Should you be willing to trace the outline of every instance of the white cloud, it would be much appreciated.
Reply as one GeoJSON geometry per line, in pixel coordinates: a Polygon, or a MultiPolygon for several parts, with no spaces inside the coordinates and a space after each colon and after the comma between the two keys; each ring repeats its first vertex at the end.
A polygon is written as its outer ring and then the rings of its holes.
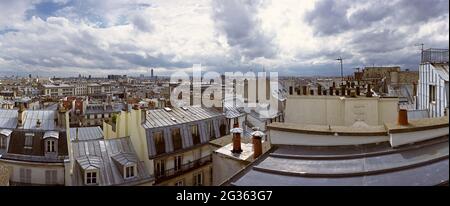
{"type": "MultiPolygon", "coordinates": [[[[416,65],[414,57],[418,55],[414,43],[423,43],[435,47],[446,47],[448,43],[448,9],[443,9],[438,6],[430,6],[428,15],[422,14],[416,15],[411,12],[422,9],[426,12],[423,4],[413,5],[404,0],[386,1],[391,7],[367,1],[343,1],[335,6],[334,1],[322,0],[261,0],[257,1],[241,0],[220,1],[212,0],[187,1],[177,0],[134,0],[130,1],[120,0],[103,1],[91,0],[82,1],[68,0],[28,0],[21,1],[5,0],[0,2],[0,12],[5,15],[0,16],[0,75],[8,73],[39,73],[49,75],[76,75],[80,73],[98,75],[113,73],[135,74],[145,72],[151,67],[161,74],[170,74],[175,69],[185,69],[196,63],[200,63],[210,69],[220,71],[264,68],[288,74],[331,74],[335,71],[329,69],[337,63],[333,60],[339,56],[345,57],[348,67],[361,66],[368,64],[397,64],[408,67],[416,65]],[[38,4],[50,1],[57,4],[56,8],[38,11],[38,4]],[[406,16],[412,20],[403,20],[399,14],[406,16]]],[[[445,1],[433,0],[437,4],[445,4],[445,1]]]]}

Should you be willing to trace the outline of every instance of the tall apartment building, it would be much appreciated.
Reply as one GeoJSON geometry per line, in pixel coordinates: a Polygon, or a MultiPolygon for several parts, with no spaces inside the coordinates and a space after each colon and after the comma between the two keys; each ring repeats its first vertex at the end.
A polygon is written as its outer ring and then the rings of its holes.
{"type": "Polygon", "coordinates": [[[205,108],[188,106],[180,108],[168,108],[145,111],[136,107],[132,109],[126,109],[112,121],[111,125],[105,124],[103,129],[106,138],[117,138],[125,136],[129,136],[139,159],[145,163],[145,166],[149,173],[155,176],[155,185],[182,186],[199,185],[212,185],[212,180],[211,149],[209,145],[209,141],[229,134],[229,127],[225,116],[220,112],[205,108]]]}

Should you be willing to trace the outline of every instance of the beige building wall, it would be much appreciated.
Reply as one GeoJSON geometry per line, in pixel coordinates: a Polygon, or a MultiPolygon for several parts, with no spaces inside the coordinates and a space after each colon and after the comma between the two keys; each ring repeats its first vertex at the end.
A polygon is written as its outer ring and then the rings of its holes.
{"type": "Polygon", "coordinates": [[[398,98],[381,98],[377,97],[365,98],[367,97],[350,98],[334,96],[300,96],[292,95],[287,99],[285,117],[285,122],[288,123],[324,125],[352,126],[356,122],[363,122],[368,125],[372,126],[381,125],[386,122],[395,122],[397,117],[398,98]]]}
{"type": "Polygon", "coordinates": [[[65,171],[64,164],[54,163],[36,163],[19,161],[15,161],[0,159],[0,163],[9,168],[11,168],[10,181],[13,182],[21,182],[20,171],[22,169],[31,169],[31,184],[42,185],[46,185],[46,171],[57,171],[57,180],[56,185],[65,185],[65,171]]]}

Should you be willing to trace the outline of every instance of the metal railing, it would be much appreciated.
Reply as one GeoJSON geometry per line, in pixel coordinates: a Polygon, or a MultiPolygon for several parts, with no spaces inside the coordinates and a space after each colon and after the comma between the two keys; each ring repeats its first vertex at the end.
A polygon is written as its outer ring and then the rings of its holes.
{"type": "Polygon", "coordinates": [[[199,168],[212,162],[212,157],[213,156],[209,155],[208,156],[201,158],[185,164],[181,165],[180,168],[175,169],[175,168],[170,169],[166,170],[162,173],[161,173],[157,171],[155,172],[157,181],[161,181],[164,180],[169,179],[172,177],[177,176],[192,170],[195,169],[199,168]]]}
{"type": "Polygon", "coordinates": [[[448,63],[449,61],[449,50],[447,49],[435,49],[431,48],[422,51],[422,63],[448,63]]]}

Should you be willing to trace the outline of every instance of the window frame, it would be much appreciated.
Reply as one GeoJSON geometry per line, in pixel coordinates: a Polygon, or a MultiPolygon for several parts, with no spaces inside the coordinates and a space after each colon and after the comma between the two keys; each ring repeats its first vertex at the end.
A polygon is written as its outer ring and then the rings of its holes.
{"type": "Polygon", "coordinates": [[[85,184],[88,185],[98,185],[98,171],[94,170],[87,170],[89,171],[85,171],[85,184]],[[95,182],[92,181],[95,180],[95,182]]]}

